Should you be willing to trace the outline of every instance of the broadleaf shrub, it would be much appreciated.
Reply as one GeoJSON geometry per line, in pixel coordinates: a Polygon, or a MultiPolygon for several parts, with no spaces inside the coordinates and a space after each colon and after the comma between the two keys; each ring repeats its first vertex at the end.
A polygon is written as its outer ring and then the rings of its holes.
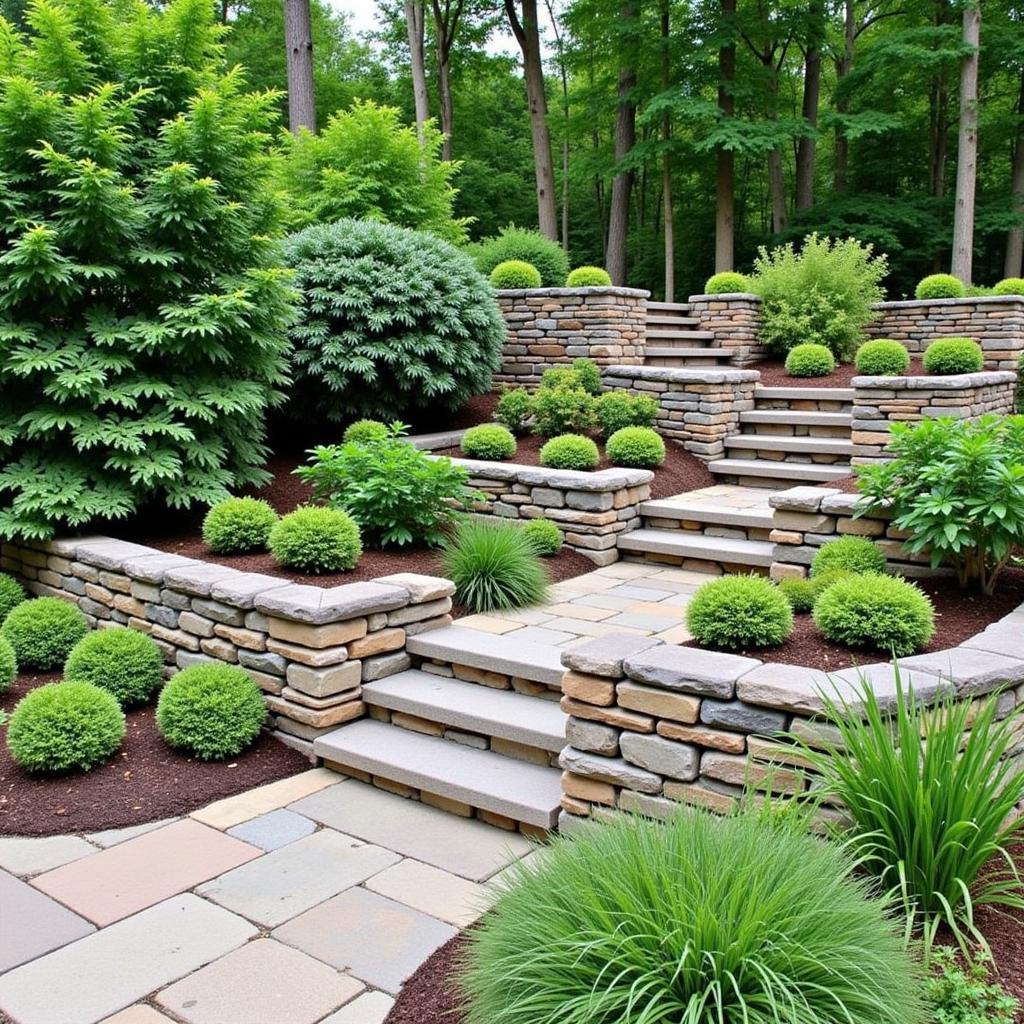
{"type": "Polygon", "coordinates": [[[488,460],[505,460],[515,455],[517,447],[515,437],[509,429],[497,424],[481,424],[466,431],[460,443],[461,450],[467,457],[488,460]]]}
{"type": "Polygon", "coordinates": [[[568,275],[565,282],[566,287],[572,288],[587,287],[607,287],[612,285],[611,277],[604,268],[586,265],[573,269],[568,275]]]}
{"type": "Polygon", "coordinates": [[[751,288],[750,281],[746,275],[732,271],[724,271],[712,275],[706,282],[704,292],[711,295],[750,292],[751,288]]]}
{"type": "Polygon", "coordinates": [[[269,146],[278,111],[273,93],[247,94],[242,72],[226,68],[213,8],[199,0],[175,0],[162,7],[95,0],[82,10],[70,0],[52,0],[31,18],[28,33],[5,51],[0,127],[0,175],[5,213],[0,231],[0,393],[0,537],[47,538],[58,530],[76,531],[97,519],[125,519],[149,499],[174,509],[215,502],[240,486],[265,482],[264,413],[281,399],[286,377],[287,328],[295,299],[275,241],[281,208],[270,182],[269,146]]]}
{"type": "Polygon", "coordinates": [[[785,369],[788,375],[795,377],[820,377],[829,375],[835,368],[835,359],[830,349],[823,345],[815,343],[804,343],[795,346],[789,350],[785,360],[785,369]]]}
{"type": "Polygon", "coordinates": [[[880,574],[886,572],[887,560],[884,551],[870,539],[856,536],[844,536],[821,546],[813,557],[810,570],[813,578],[838,570],[853,573],[871,573],[880,574]]]}
{"type": "Polygon", "coordinates": [[[940,375],[951,375],[978,372],[984,369],[985,356],[981,347],[975,340],[964,338],[950,338],[933,341],[925,350],[922,361],[926,373],[940,375]]]}
{"type": "Polygon", "coordinates": [[[564,434],[555,437],[545,443],[541,449],[539,458],[541,465],[550,468],[567,470],[588,471],[596,469],[599,464],[600,456],[596,443],[590,438],[577,434],[564,434]]]}
{"type": "Polygon", "coordinates": [[[609,437],[617,431],[626,427],[652,427],[660,410],[658,400],[649,395],[634,395],[626,391],[614,390],[601,395],[597,400],[595,412],[602,436],[609,437]]]}
{"type": "Polygon", "coordinates": [[[506,388],[501,392],[496,406],[495,419],[500,423],[506,426],[513,434],[520,435],[527,431],[529,421],[533,413],[533,400],[529,392],[523,388],[506,388]]]}
{"type": "Polygon", "coordinates": [[[13,577],[4,573],[0,573],[0,625],[12,609],[26,600],[26,594],[21,584],[13,577]]]}
{"type": "Polygon", "coordinates": [[[579,433],[593,428],[596,417],[596,406],[594,397],[581,387],[558,386],[539,388],[532,397],[533,432],[546,437],[552,437],[568,433],[579,433]]]}
{"type": "Polygon", "coordinates": [[[382,441],[388,438],[390,434],[390,428],[381,421],[369,419],[361,419],[349,425],[343,433],[343,441],[362,444],[382,441]]]}
{"type": "Polygon", "coordinates": [[[111,693],[122,707],[146,703],[163,682],[164,661],[159,647],[149,636],[129,628],[110,628],[89,633],[73,648],[64,665],[64,677],[69,680],[88,682],[111,693]]]}
{"type": "Polygon", "coordinates": [[[269,548],[276,561],[284,567],[315,574],[348,571],[355,567],[362,552],[362,544],[358,525],[348,513],[341,509],[312,506],[296,508],[276,523],[269,536],[269,548]]]}
{"type": "Polygon", "coordinates": [[[606,453],[609,461],[616,466],[635,468],[655,468],[665,462],[666,450],[664,441],[656,431],[646,427],[624,427],[612,434],[606,442],[606,453]]]}
{"type": "Polygon", "coordinates": [[[871,376],[896,376],[905,372],[910,364],[910,356],[905,347],[898,340],[878,339],[864,343],[857,351],[855,358],[856,368],[860,374],[871,376]]]}
{"type": "Polygon", "coordinates": [[[561,529],[552,521],[544,518],[531,520],[521,528],[523,534],[528,540],[536,553],[542,556],[552,556],[558,554],[564,544],[564,535],[561,529]]]}
{"type": "Polygon", "coordinates": [[[417,411],[457,410],[469,397],[489,391],[492,372],[498,368],[507,332],[491,288],[464,253],[435,235],[371,221],[344,220],[307,228],[285,240],[285,254],[302,296],[299,316],[291,330],[293,370],[292,414],[313,422],[343,422],[364,416],[391,420],[417,411]]]}
{"type": "Polygon", "coordinates": [[[582,357],[574,359],[572,367],[580,386],[592,396],[600,396],[602,389],[602,376],[600,367],[591,359],[582,357]]]}
{"type": "Polygon", "coordinates": [[[499,264],[490,272],[489,279],[492,286],[496,289],[537,289],[541,287],[541,276],[539,271],[530,263],[520,260],[506,260],[499,264]]]}
{"type": "Polygon", "coordinates": [[[1011,277],[999,281],[992,289],[992,294],[997,295],[1007,295],[1024,296],[1024,278],[1011,277]]]}
{"type": "Polygon", "coordinates": [[[915,290],[915,297],[920,300],[955,298],[963,297],[966,293],[966,289],[962,281],[953,275],[947,274],[933,274],[921,279],[915,290]]]}
{"type": "Polygon", "coordinates": [[[6,638],[0,635],[0,694],[6,691],[14,681],[18,672],[17,659],[13,648],[6,638]]]}
{"type": "Polygon", "coordinates": [[[565,252],[558,243],[535,231],[509,225],[499,231],[498,235],[475,243],[466,248],[481,273],[488,276],[499,263],[509,260],[521,260],[531,264],[540,272],[544,288],[562,287],[569,273],[569,261],[565,252]]]}
{"type": "Polygon", "coordinates": [[[728,575],[708,581],[697,589],[686,609],[686,627],[701,646],[737,649],[778,646],[787,639],[793,628],[793,615],[789,602],[776,586],[762,576],[728,575]]]}
{"type": "Polygon", "coordinates": [[[251,552],[265,549],[272,529],[278,519],[277,512],[265,501],[249,497],[231,497],[213,505],[205,516],[202,526],[203,541],[214,552],[224,554],[251,552]]]}
{"type": "Polygon", "coordinates": [[[965,967],[959,964],[951,947],[937,947],[931,958],[932,966],[938,971],[925,982],[925,993],[935,1024],[1015,1024],[1019,1001],[1010,995],[992,976],[992,958],[983,950],[972,950],[965,967]]]}
{"type": "Polygon", "coordinates": [[[23,602],[10,611],[0,627],[0,632],[13,647],[20,668],[48,671],[60,668],[74,647],[88,632],[88,625],[84,615],[76,606],[55,597],[40,597],[23,602]]]}

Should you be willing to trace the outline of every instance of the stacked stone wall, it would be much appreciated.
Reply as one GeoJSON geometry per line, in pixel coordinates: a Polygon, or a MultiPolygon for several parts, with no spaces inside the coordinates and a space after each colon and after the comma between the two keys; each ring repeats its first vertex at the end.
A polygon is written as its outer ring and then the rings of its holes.
{"type": "Polygon", "coordinates": [[[760,339],[761,317],[761,299],[757,295],[745,293],[731,293],[718,295],[694,295],[689,298],[690,315],[698,321],[698,330],[713,332],[714,338],[711,345],[729,350],[729,365],[740,367],[751,366],[767,358],[767,351],[760,339]]]}

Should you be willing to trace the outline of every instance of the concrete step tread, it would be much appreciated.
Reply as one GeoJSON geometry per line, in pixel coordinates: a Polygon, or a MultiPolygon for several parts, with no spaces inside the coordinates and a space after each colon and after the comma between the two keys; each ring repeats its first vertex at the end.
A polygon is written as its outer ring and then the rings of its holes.
{"type": "Polygon", "coordinates": [[[671,312],[649,312],[646,319],[647,326],[655,325],[668,326],[683,329],[699,328],[700,322],[699,318],[671,312]]]}
{"type": "Polygon", "coordinates": [[[677,498],[660,500],[652,500],[641,503],[640,514],[644,517],[671,520],[685,520],[716,525],[768,529],[772,528],[773,514],[771,509],[743,509],[698,502],[690,504],[677,498]]]}
{"type": "Polygon", "coordinates": [[[854,445],[850,439],[813,436],[795,436],[749,433],[727,436],[724,443],[727,448],[756,449],[798,453],[843,455],[850,456],[854,454],[854,445]]]}
{"type": "Polygon", "coordinates": [[[367,719],[346,724],[314,741],[314,754],[329,761],[359,770],[542,828],[553,828],[557,821],[561,795],[560,771],[556,769],[519,761],[488,751],[480,751],[437,737],[427,736],[367,719]]]}
{"type": "Polygon", "coordinates": [[[645,357],[650,358],[691,357],[714,358],[730,358],[731,352],[724,348],[711,346],[703,347],[666,347],[648,346],[645,350],[645,357]]]}
{"type": "Polygon", "coordinates": [[[660,341],[673,339],[686,340],[713,340],[716,336],[714,332],[682,327],[675,329],[660,328],[646,330],[646,337],[648,341],[655,340],[660,341]]]}
{"type": "Polygon", "coordinates": [[[659,301],[648,301],[646,307],[648,311],[668,312],[675,312],[686,313],[691,311],[692,307],[690,303],[670,303],[659,301]]]}
{"type": "Polygon", "coordinates": [[[407,637],[406,652],[420,657],[502,673],[560,688],[563,672],[560,648],[515,640],[515,631],[505,635],[496,635],[454,625],[407,637]]]}
{"type": "Polygon", "coordinates": [[[796,426],[808,426],[850,428],[852,424],[852,414],[837,412],[819,412],[799,410],[786,410],[754,409],[740,413],[740,423],[771,424],[784,424],[796,426]]]}
{"type": "Polygon", "coordinates": [[[362,698],[367,704],[407,713],[438,723],[491,737],[497,737],[551,752],[559,752],[565,744],[565,725],[567,717],[556,702],[507,690],[494,689],[475,683],[441,677],[417,670],[409,670],[363,685],[362,698]]]}
{"type": "Polygon", "coordinates": [[[806,387],[763,386],[759,385],[755,388],[754,399],[795,400],[824,400],[846,402],[853,402],[854,392],[853,388],[806,387]]]}
{"type": "Polygon", "coordinates": [[[768,566],[772,563],[774,546],[771,542],[688,534],[681,531],[643,528],[620,535],[618,545],[621,550],[637,552],[676,555],[680,557],[755,566],[768,566]]]}
{"type": "Polygon", "coordinates": [[[796,480],[818,482],[825,482],[851,475],[852,469],[849,464],[826,464],[800,463],[768,460],[724,458],[708,463],[709,470],[717,474],[744,477],[758,477],[789,481],[796,480]]]}

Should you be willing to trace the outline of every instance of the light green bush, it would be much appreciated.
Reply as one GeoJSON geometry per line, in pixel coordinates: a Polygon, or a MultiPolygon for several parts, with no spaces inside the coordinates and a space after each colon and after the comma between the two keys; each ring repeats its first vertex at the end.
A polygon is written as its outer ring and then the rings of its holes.
{"type": "Polygon", "coordinates": [[[600,396],[602,389],[602,376],[600,367],[591,359],[581,357],[573,360],[572,369],[575,373],[580,386],[592,396],[600,396]]]}
{"type": "Polygon", "coordinates": [[[796,345],[788,352],[785,362],[786,373],[794,377],[818,377],[830,375],[835,368],[835,359],[831,351],[824,345],[813,343],[796,345]]]}
{"type": "Polygon", "coordinates": [[[0,635],[0,694],[6,691],[14,681],[18,673],[17,659],[13,648],[7,639],[0,635]]]}
{"type": "Polygon", "coordinates": [[[501,393],[496,406],[495,419],[500,423],[506,426],[513,434],[520,435],[525,433],[530,419],[533,413],[533,407],[532,396],[525,388],[506,388],[501,393]]]}
{"type": "Polygon", "coordinates": [[[241,553],[265,549],[272,529],[278,519],[277,512],[265,501],[249,497],[232,497],[217,503],[210,508],[203,521],[202,532],[204,543],[214,552],[222,554],[241,553]]]}
{"type": "Polygon", "coordinates": [[[821,546],[812,558],[811,571],[812,578],[837,570],[853,573],[885,573],[887,562],[884,551],[868,538],[853,536],[845,536],[821,546]]]}
{"type": "Polygon", "coordinates": [[[539,556],[552,556],[558,554],[562,548],[564,540],[563,532],[555,523],[547,519],[542,518],[529,521],[521,530],[539,556]]]}
{"type": "Polygon", "coordinates": [[[269,545],[271,552],[280,565],[308,573],[318,574],[352,570],[363,552],[359,527],[349,514],[341,509],[307,506],[297,509],[282,518],[275,526],[270,534],[269,545]]]}
{"type": "Polygon", "coordinates": [[[565,252],[558,243],[536,231],[518,228],[512,224],[499,231],[498,235],[470,245],[467,250],[480,272],[487,276],[499,263],[509,260],[521,260],[531,264],[540,272],[543,287],[561,287],[566,280],[569,272],[569,261],[565,252]]]}
{"type": "Polygon", "coordinates": [[[876,339],[863,344],[857,351],[855,358],[855,365],[860,374],[871,376],[897,376],[905,372],[910,364],[910,357],[905,347],[898,340],[876,339]]]}
{"type": "Polygon", "coordinates": [[[489,460],[505,460],[515,455],[517,447],[515,437],[507,427],[496,424],[484,424],[468,429],[462,439],[460,447],[463,453],[470,458],[489,460]]]}
{"type": "Polygon", "coordinates": [[[12,609],[26,600],[25,590],[17,580],[6,574],[0,572],[0,625],[12,609]]]}
{"type": "Polygon", "coordinates": [[[595,408],[595,398],[581,387],[540,387],[532,397],[533,432],[547,438],[569,433],[580,433],[594,427],[596,417],[595,408]]]}
{"type": "Polygon", "coordinates": [[[952,298],[959,298],[964,296],[966,292],[965,286],[958,278],[948,274],[935,274],[924,277],[918,284],[915,290],[915,298],[922,300],[952,298]]]}
{"type": "Polygon", "coordinates": [[[130,628],[109,628],[89,633],[75,645],[64,665],[65,679],[87,682],[110,692],[122,707],[146,703],[163,682],[164,661],[159,646],[148,636],[130,628]]]}
{"type": "Polygon", "coordinates": [[[992,289],[992,294],[999,295],[1009,295],[1024,296],[1024,278],[1011,277],[999,281],[992,289]]]}
{"type": "Polygon", "coordinates": [[[496,289],[537,289],[541,287],[541,276],[539,271],[530,263],[520,260],[507,260],[498,264],[491,272],[489,278],[491,285],[496,289]]]}
{"type": "Polygon", "coordinates": [[[597,400],[595,412],[602,436],[607,438],[622,428],[633,426],[640,427],[652,427],[659,412],[659,401],[653,397],[646,395],[634,395],[626,391],[614,390],[601,395],[597,400]]]}
{"type": "Polygon", "coordinates": [[[751,291],[750,280],[743,274],[731,271],[724,271],[712,275],[707,281],[704,290],[705,294],[719,294],[746,293],[751,291]]]}
{"type": "Polygon", "coordinates": [[[343,433],[343,441],[347,443],[370,444],[386,440],[391,435],[388,426],[381,421],[369,419],[363,419],[350,424],[343,433]]]}
{"type": "Polygon", "coordinates": [[[84,615],[76,606],[55,597],[40,597],[18,604],[7,616],[0,627],[0,634],[6,638],[13,648],[20,668],[48,671],[60,668],[74,647],[88,632],[88,625],[84,615]]]}
{"type": "Polygon", "coordinates": [[[568,470],[588,471],[596,469],[599,464],[600,458],[597,446],[593,440],[578,434],[563,434],[548,441],[542,448],[540,454],[540,465],[550,468],[568,470]]]}
{"type": "Polygon", "coordinates": [[[611,277],[605,269],[594,266],[581,266],[570,271],[565,282],[567,287],[572,288],[612,286],[611,277]]]}
{"type": "Polygon", "coordinates": [[[786,597],[767,578],[756,576],[730,575],[710,580],[699,587],[686,609],[686,626],[693,637],[703,646],[737,649],[778,646],[787,639],[793,628],[793,614],[786,597]]]}
{"type": "Polygon", "coordinates": [[[785,578],[778,583],[779,592],[785,597],[794,613],[805,613],[810,612],[814,604],[818,589],[814,580],[809,578],[785,578]]]}
{"type": "Polygon", "coordinates": [[[656,431],[646,427],[624,427],[612,434],[606,442],[606,453],[609,461],[616,466],[636,468],[655,468],[665,462],[666,450],[664,441],[656,431]]]}
{"type": "Polygon", "coordinates": [[[953,375],[983,371],[985,359],[981,346],[975,340],[964,338],[950,338],[933,341],[926,349],[923,358],[924,369],[928,374],[945,375],[953,375]]]}

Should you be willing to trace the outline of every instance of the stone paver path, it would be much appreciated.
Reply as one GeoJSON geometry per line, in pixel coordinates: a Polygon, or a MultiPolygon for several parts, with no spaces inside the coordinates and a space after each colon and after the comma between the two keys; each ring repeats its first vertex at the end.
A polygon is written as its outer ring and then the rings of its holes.
{"type": "Polygon", "coordinates": [[[436,949],[487,909],[507,867],[531,854],[532,846],[522,837],[384,792],[325,769],[315,769],[212,804],[184,819],[79,836],[0,839],[0,1017],[29,1024],[381,1024],[404,980],[436,949]]]}

